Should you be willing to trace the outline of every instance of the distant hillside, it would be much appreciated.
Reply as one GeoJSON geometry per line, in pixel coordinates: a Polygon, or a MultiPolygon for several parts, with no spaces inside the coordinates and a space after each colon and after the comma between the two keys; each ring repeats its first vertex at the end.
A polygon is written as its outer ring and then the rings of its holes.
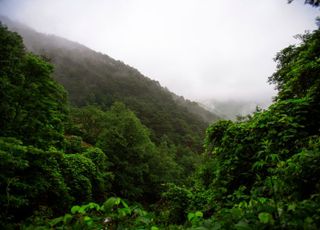
{"type": "Polygon", "coordinates": [[[134,111],[144,124],[151,129],[154,140],[158,140],[164,135],[168,136],[176,143],[201,146],[200,138],[202,138],[205,129],[210,122],[216,121],[219,117],[201,107],[196,103],[185,99],[176,95],[164,88],[156,81],[150,79],[144,76],[137,70],[104,54],[92,50],[80,44],[57,36],[40,33],[24,25],[12,21],[4,17],[0,17],[0,21],[10,29],[17,32],[23,37],[25,45],[27,49],[47,59],[55,65],[54,78],[59,82],[64,85],[69,94],[69,99],[72,104],[78,106],[83,106],[91,104],[95,104],[107,108],[115,101],[123,101],[130,109],[134,111]]]}
{"type": "Polygon", "coordinates": [[[207,99],[209,100],[203,100],[200,105],[207,110],[212,112],[212,113],[216,114],[224,119],[226,119],[235,120],[237,116],[244,116],[252,113],[256,110],[257,106],[261,108],[265,108],[270,104],[267,102],[261,103],[253,102],[255,101],[235,100],[230,100],[222,101],[211,99],[207,99]]]}

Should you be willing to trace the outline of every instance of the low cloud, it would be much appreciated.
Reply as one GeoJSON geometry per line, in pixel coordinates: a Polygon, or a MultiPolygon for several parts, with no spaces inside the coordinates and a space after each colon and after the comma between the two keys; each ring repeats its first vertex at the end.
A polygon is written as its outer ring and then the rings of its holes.
{"type": "Polygon", "coordinates": [[[275,71],[275,64],[272,59],[279,50],[289,45],[297,42],[292,36],[316,28],[314,21],[319,12],[317,9],[303,5],[303,1],[296,0],[293,4],[288,5],[286,0],[264,0],[256,1],[250,0],[236,1],[206,0],[201,1],[195,0],[104,0],[67,0],[1,0],[0,5],[0,13],[30,26],[41,32],[58,35],[81,43],[95,50],[105,53],[138,69],[147,76],[158,81],[172,91],[189,99],[200,100],[211,98],[223,100],[236,99],[262,101],[270,100],[275,93],[272,86],[268,85],[267,78],[275,71]]]}

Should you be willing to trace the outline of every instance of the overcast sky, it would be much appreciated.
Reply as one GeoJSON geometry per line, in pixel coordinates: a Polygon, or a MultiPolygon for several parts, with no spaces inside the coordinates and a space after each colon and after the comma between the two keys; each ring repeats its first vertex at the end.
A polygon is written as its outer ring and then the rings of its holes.
{"type": "Polygon", "coordinates": [[[164,86],[177,94],[193,100],[199,100],[211,98],[220,99],[241,99],[262,102],[270,99],[275,93],[272,86],[268,85],[267,79],[275,70],[274,56],[280,49],[297,42],[292,36],[316,28],[314,17],[319,16],[319,10],[303,4],[304,0],[297,0],[289,6],[286,0],[147,0],[0,0],[0,14],[8,16],[13,19],[18,20],[41,32],[58,35],[78,42],[128,64],[136,68],[145,75],[160,82],[164,86]]]}

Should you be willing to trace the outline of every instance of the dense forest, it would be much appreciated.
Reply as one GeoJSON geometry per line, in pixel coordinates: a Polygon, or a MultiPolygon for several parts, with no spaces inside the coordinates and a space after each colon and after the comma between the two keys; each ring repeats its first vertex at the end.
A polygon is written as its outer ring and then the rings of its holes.
{"type": "Polygon", "coordinates": [[[159,83],[144,76],[135,69],[106,55],[94,51],[80,44],[56,36],[39,33],[26,26],[10,20],[1,16],[0,19],[11,29],[17,32],[22,36],[27,50],[41,56],[55,66],[53,74],[53,78],[65,87],[68,94],[68,98],[71,104],[78,107],[83,107],[89,105],[95,105],[104,110],[110,107],[114,102],[119,101],[123,102],[128,108],[134,112],[144,125],[150,128],[152,140],[159,143],[163,135],[168,136],[170,141],[181,146],[189,146],[194,150],[200,151],[201,147],[201,141],[204,137],[204,132],[209,123],[218,120],[219,117],[202,108],[196,103],[185,99],[174,94],[163,87],[161,87],[159,83]]]}
{"type": "MultiPolygon", "coordinates": [[[[277,69],[268,81],[279,90],[273,104],[266,110],[257,109],[253,114],[240,118],[236,121],[224,120],[217,121],[218,117],[204,110],[195,103],[175,95],[130,67],[105,55],[96,53],[82,46],[57,37],[39,34],[27,28],[19,29],[25,40],[17,33],[10,31],[4,24],[0,24],[0,130],[0,229],[236,229],[320,229],[320,223],[320,56],[320,29],[299,36],[300,43],[283,49],[276,55],[277,69]],[[208,121],[216,121],[211,123],[204,134],[208,121]]],[[[318,7],[319,1],[306,1],[307,3],[318,7]]]]}

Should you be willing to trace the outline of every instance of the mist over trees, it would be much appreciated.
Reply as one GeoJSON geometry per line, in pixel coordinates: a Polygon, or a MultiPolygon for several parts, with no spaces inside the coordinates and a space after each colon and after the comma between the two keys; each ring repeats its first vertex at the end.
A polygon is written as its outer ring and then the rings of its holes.
{"type": "Polygon", "coordinates": [[[154,141],[158,142],[165,133],[175,143],[181,143],[185,137],[188,138],[188,133],[192,130],[196,139],[194,148],[202,148],[197,140],[203,139],[205,130],[208,123],[215,121],[220,117],[204,109],[197,104],[176,95],[164,88],[157,82],[150,79],[144,76],[137,70],[119,61],[117,61],[104,54],[98,53],[84,46],[53,35],[47,35],[39,33],[21,24],[12,22],[7,18],[1,18],[10,28],[22,34],[27,49],[51,61],[55,66],[55,70],[53,76],[57,81],[63,85],[68,93],[68,97],[71,104],[76,106],[97,105],[104,109],[109,108],[115,101],[122,101],[138,116],[142,123],[152,130],[151,136],[154,141]]]}
{"type": "MultiPolygon", "coordinates": [[[[127,65],[77,44],[57,37],[44,35],[17,24],[16,28],[24,35],[25,48],[21,35],[0,24],[0,133],[0,229],[236,229],[320,229],[320,120],[320,29],[298,36],[301,44],[288,46],[276,54],[277,69],[268,80],[279,91],[272,105],[264,110],[258,109],[252,114],[236,121],[224,120],[217,121],[218,117],[201,108],[195,103],[173,94],[127,65]]],[[[319,1],[305,1],[308,5],[319,6],[319,1]]]]}

